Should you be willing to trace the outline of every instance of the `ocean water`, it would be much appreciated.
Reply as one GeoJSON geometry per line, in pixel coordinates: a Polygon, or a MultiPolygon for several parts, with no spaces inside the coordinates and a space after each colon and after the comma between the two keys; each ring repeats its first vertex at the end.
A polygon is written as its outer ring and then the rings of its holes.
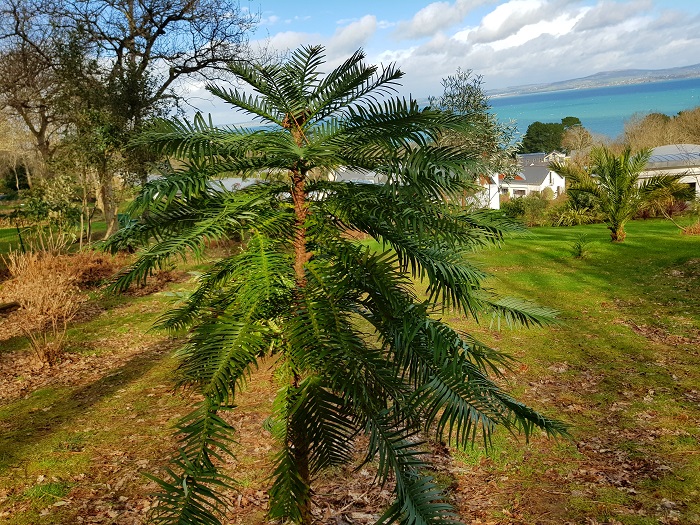
{"type": "Polygon", "coordinates": [[[495,97],[490,99],[492,110],[501,121],[515,120],[519,134],[524,134],[531,122],[560,122],[563,117],[570,116],[578,117],[585,128],[592,132],[615,138],[622,133],[625,122],[636,114],[645,114],[658,112],[674,116],[680,111],[700,106],[700,78],[689,79],[576,90],[568,90],[504,97],[495,97]]]}

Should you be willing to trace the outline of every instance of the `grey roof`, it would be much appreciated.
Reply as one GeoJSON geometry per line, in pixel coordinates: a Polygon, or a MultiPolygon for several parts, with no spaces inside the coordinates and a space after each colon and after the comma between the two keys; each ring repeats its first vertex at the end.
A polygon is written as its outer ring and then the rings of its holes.
{"type": "Polygon", "coordinates": [[[661,155],[679,153],[700,153],[700,145],[694,144],[671,144],[657,147],[652,149],[652,155],[661,155]]]}
{"type": "Polygon", "coordinates": [[[700,145],[688,144],[673,144],[654,148],[646,167],[651,170],[656,169],[697,167],[700,166],[700,145]]]}
{"type": "Polygon", "coordinates": [[[649,160],[646,167],[650,169],[679,168],[700,166],[700,153],[688,153],[686,154],[660,155],[653,155],[649,160]]]}
{"type": "Polygon", "coordinates": [[[385,177],[376,173],[377,172],[368,171],[354,170],[346,168],[342,168],[335,172],[335,181],[341,181],[371,184],[381,184],[385,182],[385,177]]]}
{"type": "Polygon", "coordinates": [[[539,165],[545,165],[549,163],[545,159],[546,155],[543,151],[538,153],[519,154],[515,157],[522,166],[539,165]]]}
{"type": "Polygon", "coordinates": [[[525,180],[525,184],[530,185],[538,186],[542,184],[547,177],[550,171],[546,165],[542,165],[538,166],[524,166],[520,168],[519,173],[525,180]]]}

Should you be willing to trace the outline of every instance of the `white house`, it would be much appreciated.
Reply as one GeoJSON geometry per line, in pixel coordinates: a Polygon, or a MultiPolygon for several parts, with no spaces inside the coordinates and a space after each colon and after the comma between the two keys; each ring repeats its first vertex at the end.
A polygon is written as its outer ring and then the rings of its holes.
{"type": "MultiPolygon", "coordinates": [[[[478,182],[483,189],[467,199],[474,202],[480,207],[494,209],[500,209],[499,190],[499,184],[493,176],[480,176],[478,182]]],[[[346,167],[341,167],[329,175],[330,180],[337,181],[342,181],[367,184],[384,184],[386,181],[386,176],[378,174],[372,171],[365,171],[350,169],[346,167]]]]}
{"type": "Polygon", "coordinates": [[[549,168],[550,162],[566,160],[566,155],[556,151],[548,154],[538,153],[517,155],[519,170],[518,175],[512,179],[503,181],[501,185],[501,193],[514,197],[526,196],[534,191],[540,192],[549,187],[556,196],[565,191],[565,178],[549,168]]]}
{"type": "Polygon", "coordinates": [[[662,174],[669,174],[673,175],[682,174],[680,182],[687,184],[692,188],[695,193],[696,197],[700,196],[700,145],[692,144],[674,144],[654,148],[644,171],[640,174],[640,178],[646,178],[662,174]]]}

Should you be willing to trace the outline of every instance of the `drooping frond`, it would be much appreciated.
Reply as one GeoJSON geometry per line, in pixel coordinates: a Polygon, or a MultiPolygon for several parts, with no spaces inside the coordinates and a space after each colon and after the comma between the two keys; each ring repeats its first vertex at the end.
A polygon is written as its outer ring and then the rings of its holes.
{"type": "Polygon", "coordinates": [[[178,429],[181,434],[181,447],[177,457],[171,461],[170,466],[165,469],[169,479],[163,479],[150,475],[146,475],[160,486],[161,492],[156,494],[159,504],[151,515],[151,520],[156,523],[169,524],[180,524],[203,523],[209,525],[221,525],[220,519],[226,506],[222,491],[231,488],[234,482],[231,478],[220,473],[215,462],[222,462],[224,454],[231,456],[230,446],[233,441],[233,428],[218,415],[221,405],[208,396],[193,412],[179,421],[178,429]]]}
{"type": "Polygon", "coordinates": [[[357,429],[343,398],[324,387],[321,377],[313,376],[306,379],[299,385],[294,405],[291,409],[290,419],[292,427],[297,431],[303,431],[305,437],[309,447],[309,467],[312,474],[316,474],[325,468],[349,463],[353,458],[353,439],[357,433],[357,429]]]}
{"type": "Polygon", "coordinates": [[[425,525],[433,523],[460,523],[451,505],[446,502],[446,497],[430,476],[423,472],[428,466],[421,457],[421,442],[417,439],[415,431],[407,431],[396,424],[392,411],[389,410],[374,414],[366,413],[367,430],[370,440],[367,459],[375,458],[378,464],[377,477],[383,481],[394,475],[396,500],[379,519],[378,524],[398,523],[402,525],[425,525]]]}
{"type": "Polygon", "coordinates": [[[431,476],[421,475],[404,475],[397,477],[397,499],[380,518],[376,525],[396,523],[403,525],[426,525],[436,523],[445,525],[462,523],[453,508],[446,501],[446,496],[435,482],[431,476]]]}
{"type": "Polygon", "coordinates": [[[179,384],[196,385],[203,394],[214,399],[221,405],[231,404],[235,396],[236,387],[245,377],[250,368],[256,366],[259,357],[269,348],[268,327],[259,323],[254,323],[248,318],[238,318],[222,315],[196,327],[187,345],[180,351],[181,361],[179,368],[179,384]]]}
{"type": "Polygon", "coordinates": [[[194,523],[205,525],[221,525],[222,510],[226,505],[221,491],[230,488],[229,484],[218,471],[200,472],[195,479],[190,474],[193,470],[190,465],[182,461],[173,461],[174,470],[166,467],[167,479],[162,479],[146,473],[145,476],[158,484],[162,492],[156,493],[157,505],[149,516],[150,522],[160,525],[190,525],[194,523]]]}
{"type": "Polygon", "coordinates": [[[308,464],[303,466],[299,465],[295,456],[294,442],[297,437],[291,419],[293,408],[297,401],[297,393],[298,389],[291,385],[286,385],[279,390],[274,405],[274,416],[277,422],[274,435],[277,439],[280,449],[274,460],[274,468],[271,476],[272,484],[268,491],[270,499],[268,515],[272,518],[287,519],[299,524],[302,520],[300,502],[308,501],[310,494],[310,488],[299,469],[308,468],[308,464]]]}
{"type": "Polygon", "coordinates": [[[532,302],[512,297],[485,297],[483,300],[483,309],[486,314],[492,313],[492,321],[496,323],[499,330],[501,329],[501,323],[504,322],[508,328],[512,328],[516,326],[535,327],[556,324],[556,318],[557,314],[556,310],[538,305],[532,302]]]}
{"type": "Polygon", "coordinates": [[[210,242],[235,234],[240,234],[254,228],[270,236],[282,237],[289,232],[293,217],[277,198],[280,188],[274,185],[259,184],[237,192],[230,192],[220,189],[209,194],[206,199],[173,202],[163,209],[156,208],[153,212],[130,225],[107,242],[107,247],[115,250],[132,242],[145,244],[154,238],[157,242],[141,253],[137,261],[120,273],[110,286],[112,290],[121,291],[127,289],[131,283],[143,283],[154,270],[163,268],[173,257],[183,257],[189,253],[198,257],[210,242]]]}

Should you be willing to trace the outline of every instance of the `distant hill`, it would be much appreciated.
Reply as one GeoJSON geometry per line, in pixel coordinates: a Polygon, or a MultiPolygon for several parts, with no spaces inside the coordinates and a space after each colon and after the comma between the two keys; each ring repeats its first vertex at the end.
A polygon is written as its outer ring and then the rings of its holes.
{"type": "Polygon", "coordinates": [[[700,77],[700,64],[673,68],[652,70],[634,69],[607,71],[594,74],[586,77],[544,84],[531,84],[511,87],[500,89],[490,90],[486,93],[492,97],[511,96],[562,90],[595,88],[619,85],[647,83],[700,77]]]}

